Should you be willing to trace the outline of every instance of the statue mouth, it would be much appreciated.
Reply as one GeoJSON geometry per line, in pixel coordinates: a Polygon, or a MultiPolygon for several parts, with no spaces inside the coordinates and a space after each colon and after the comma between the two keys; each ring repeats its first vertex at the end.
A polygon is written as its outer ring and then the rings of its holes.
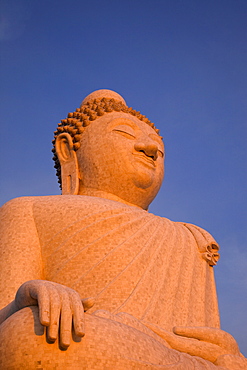
{"type": "Polygon", "coordinates": [[[150,167],[156,167],[156,164],[152,157],[148,156],[147,155],[143,153],[144,154],[140,153],[135,153],[134,155],[142,162],[150,167]]]}

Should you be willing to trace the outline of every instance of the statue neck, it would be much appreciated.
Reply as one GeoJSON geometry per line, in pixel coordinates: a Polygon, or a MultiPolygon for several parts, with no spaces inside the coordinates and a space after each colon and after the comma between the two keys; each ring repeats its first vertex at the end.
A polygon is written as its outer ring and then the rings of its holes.
{"type": "Polygon", "coordinates": [[[81,195],[92,196],[107,199],[116,201],[127,205],[136,207],[142,209],[144,209],[143,208],[135,204],[130,203],[126,201],[111,193],[92,188],[81,188],[78,195],[81,195]]]}

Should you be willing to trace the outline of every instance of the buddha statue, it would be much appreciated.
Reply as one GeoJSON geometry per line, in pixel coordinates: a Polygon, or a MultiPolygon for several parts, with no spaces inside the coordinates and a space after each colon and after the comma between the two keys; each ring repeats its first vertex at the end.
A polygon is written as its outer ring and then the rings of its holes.
{"type": "Polygon", "coordinates": [[[209,233],[195,225],[172,221],[148,213],[148,207],[157,194],[163,181],[165,152],[162,139],[153,123],[140,113],[128,107],[121,95],[109,90],[99,90],[89,95],[78,109],[58,124],[53,143],[54,161],[63,195],[16,198],[7,203],[1,208],[0,291],[1,296],[0,327],[0,369],[194,369],[247,369],[247,363],[233,337],[220,329],[220,325],[213,269],[219,257],[219,246],[209,233]]]}

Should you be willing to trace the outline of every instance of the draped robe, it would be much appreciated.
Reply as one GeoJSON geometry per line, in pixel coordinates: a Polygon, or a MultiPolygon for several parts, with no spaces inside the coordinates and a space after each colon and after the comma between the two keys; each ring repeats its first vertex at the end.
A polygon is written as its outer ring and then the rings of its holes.
{"type": "Polygon", "coordinates": [[[172,221],[152,214],[135,206],[131,206],[110,200],[88,196],[41,197],[33,207],[33,212],[41,245],[45,279],[59,283],[75,289],[82,298],[95,297],[95,304],[90,313],[103,308],[113,314],[124,312],[132,315],[140,321],[155,324],[170,332],[174,326],[200,326],[219,327],[219,317],[213,270],[212,265],[216,264],[218,246],[210,234],[196,226],[172,221]]]}

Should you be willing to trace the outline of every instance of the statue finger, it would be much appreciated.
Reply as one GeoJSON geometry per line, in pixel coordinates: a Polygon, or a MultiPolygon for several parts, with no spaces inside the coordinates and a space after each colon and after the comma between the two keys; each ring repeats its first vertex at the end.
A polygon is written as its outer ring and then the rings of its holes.
{"type": "Polygon", "coordinates": [[[61,311],[60,322],[60,346],[63,348],[67,348],[70,344],[71,335],[72,329],[72,313],[71,309],[69,296],[67,292],[65,293],[67,294],[63,294],[62,299],[61,311]]]}
{"type": "Polygon", "coordinates": [[[52,289],[50,292],[50,321],[49,325],[47,329],[47,336],[50,341],[54,341],[57,339],[58,335],[59,322],[60,318],[61,308],[61,300],[59,295],[56,289],[52,289]]]}
{"type": "Polygon", "coordinates": [[[75,334],[80,337],[83,337],[85,334],[84,314],[84,308],[81,300],[79,296],[79,295],[75,292],[74,291],[70,297],[72,310],[73,318],[73,323],[75,334]]]}
{"type": "Polygon", "coordinates": [[[37,299],[37,301],[39,309],[39,315],[40,323],[45,326],[48,326],[50,323],[50,299],[48,290],[45,284],[42,281],[42,284],[38,284],[38,285],[31,288],[30,289],[30,294],[32,298],[37,299]]]}

